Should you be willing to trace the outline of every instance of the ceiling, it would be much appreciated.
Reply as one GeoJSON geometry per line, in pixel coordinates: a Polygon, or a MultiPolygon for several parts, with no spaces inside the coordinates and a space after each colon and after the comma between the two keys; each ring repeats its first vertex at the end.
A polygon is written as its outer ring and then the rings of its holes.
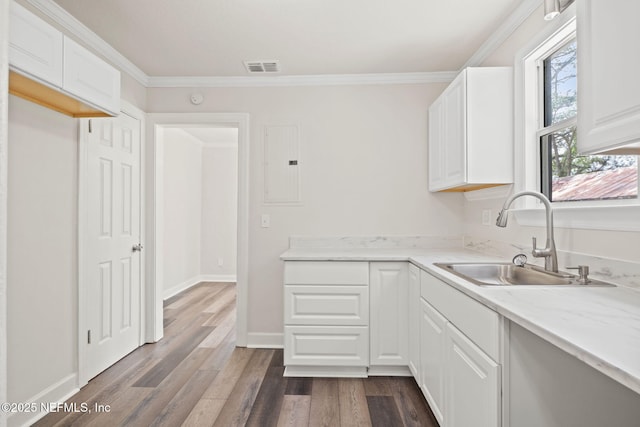
{"type": "Polygon", "coordinates": [[[173,76],[248,76],[243,60],[279,60],[281,69],[280,76],[434,72],[459,70],[501,23],[509,17],[524,0],[134,0],[53,0],[114,48],[148,76],[166,77],[173,76]]]}

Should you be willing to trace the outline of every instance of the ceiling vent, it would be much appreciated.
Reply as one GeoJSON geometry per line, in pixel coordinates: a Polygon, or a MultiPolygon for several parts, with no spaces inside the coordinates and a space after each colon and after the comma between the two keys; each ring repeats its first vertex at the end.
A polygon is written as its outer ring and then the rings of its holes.
{"type": "Polygon", "coordinates": [[[249,74],[275,73],[280,72],[280,66],[278,60],[270,60],[268,61],[244,61],[244,64],[249,74]]]}

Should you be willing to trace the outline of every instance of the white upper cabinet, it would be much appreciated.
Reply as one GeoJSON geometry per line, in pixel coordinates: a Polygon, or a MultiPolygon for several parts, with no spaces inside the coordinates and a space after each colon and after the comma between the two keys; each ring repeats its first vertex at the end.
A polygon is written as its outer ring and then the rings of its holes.
{"type": "Polygon", "coordinates": [[[120,72],[116,69],[69,38],[52,26],[15,2],[11,2],[10,10],[9,51],[9,61],[11,72],[9,78],[9,92],[52,109],[74,117],[89,117],[111,115],[118,115],[120,108],[120,72]]]}
{"type": "Polygon", "coordinates": [[[120,107],[120,72],[106,63],[101,59],[69,38],[64,36],[64,56],[63,89],[74,96],[111,114],[118,115],[120,107]]]}
{"type": "Polygon", "coordinates": [[[27,75],[44,81],[54,86],[61,87],[63,76],[63,34],[15,2],[10,2],[10,8],[9,59],[12,67],[27,75]]]}
{"type": "Polygon", "coordinates": [[[640,36],[640,27],[637,22],[640,15],[640,2],[625,0],[581,0],[577,5],[577,33],[579,50],[578,61],[578,112],[578,149],[582,154],[603,153],[640,154],[640,77],[640,57],[637,46],[640,36]]]}
{"type": "Polygon", "coordinates": [[[480,67],[464,69],[432,105],[429,110],[429,191],[465,191],[511,183],[513,179],[513,84],[512,69],[508,67],[480,67]]]}

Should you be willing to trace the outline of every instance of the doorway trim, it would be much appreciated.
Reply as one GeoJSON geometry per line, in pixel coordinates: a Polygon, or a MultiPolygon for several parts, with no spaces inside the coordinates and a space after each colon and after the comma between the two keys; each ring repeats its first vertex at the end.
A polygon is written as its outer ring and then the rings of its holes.
{"type": "Polygon", "coordinates": [[[147,137],[145,185],[148,190],[146,194],[146,261],[146,280],[145,326],[147,342],[155,342],[162,338],[163,330],[163,290],[164,286],[163,259],[164,236],[163,187],[164,157],[162,139],[162,129],[193,125],[208,126],[233,127],[238,129],[238,174],[237,239],[237,299],[236,346],[247,346],[247,331],[249,231],[249,114],[245,113],[148,113],[147,118],[147,137]]]}

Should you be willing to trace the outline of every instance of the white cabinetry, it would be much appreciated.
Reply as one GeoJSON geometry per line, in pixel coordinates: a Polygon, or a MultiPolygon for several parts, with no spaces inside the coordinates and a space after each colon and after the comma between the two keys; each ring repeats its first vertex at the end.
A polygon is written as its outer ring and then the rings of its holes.
{"type": "Polygon", "coordinates": [[[420,301],[420,269],[416,266],[410,263],[409,267],[408,290],[408,314],[409,320],[408,329],[408,364],[411,372],[418,383],[420,382],[420,312],[421,308],[420,301]]]}
{"type": "Polygon", "coordinates": [[[64,58],[63,89],[72,95],[85,102],[113,115],[118,115],[120,107],[120,72],[72,40],[64,36],[64,58]]]}
{"type": "Polygon", "coordinates": [[[471,425],[483,427],[495,427],[500,425],[501,402],[500,332],[501,328],[499,315],[495,312],[426,272],[422,271],[420,280],[422,304],[422,315],[420,323],[421,351],[421,375],[420,386],[441,427],[459,427],[471,425]]]}
{"type": "Polygon", "coordinates": [[[606,2],[595,0],[583,0],[578,3],[577,14],[577,28],[578,44],[580,52],[578,56],[579,69],[578,78],[579,91],[578,104],[578,148],[581,153],[616,152],[640,154],[640,62],[640,57],[637,53],[637,44],[640,39],[640,27],[637,22],[640,11],[640,1],[612,0],[606,2]]]}
{"type": "Polygon", "coordinates": [[[370,309],[370,374],[394,374],[398,369],[406,373],[408,362],[408,262],[371,262],[370,267],[370,296],[371,300],[370,309]],[[380,369],[383,365],[387,369],[380,369]]]}
{"type": "Polygon", "coordinates": [[[369,262],[343,262],[287,261],[285,265],[284,316],[285,320],[284,333],[284,363],[286,367],[285,376],[366,376],[369,363],[369,262]]]}
{"type": "Polygon", "coordinates": [[[13,94],[74,117],[88,117],[120,114],[120,72],[23,7],[12,1],[10,8],[9,61],[11,70],[9,91],[13,94]]]}
{"type": "Polygon", "coordinates": [[[462,333],[450,323],[447,323],[446,337],[447,343],[447,364],[445,384],[446,394],[446,426],[451,427],[482,426],[500,426],[500,366],[462,333]]]}
{"type": "Polygon", "coordinates": [[[446,340],[445,333],[447,320],[428,303],[423,299],[421,300],[420,337],[420,376],[419,385],[431,409],[439,424],[443,427],[444,411],[444,385],[446,361],[446,340]]]}
{"type": "Polygon", "coordinates": [[[12,1],[10,4],[9,57],[12,68],[19,70],[25,74],[42,80],[58,87],[62,87],[63,73],[63,34],[59,31],[46,23],[23,7],[12,1]]]}
{"type": "Polygon", "coordinates": [[[512,69],[508,67],[485,67],[481,68],[467,68],[460,73],[429,109],[429,191],[466,191],[498,185],[511,183],[513,179],[513,96],[512,69]]]}
{"type": "Polygon", "coordinates": [[[284,309],[284,352],[285,376],[340,376],[363,377],[370,375],[410,375],[408,367],[408,343],[409,263],[403,262],[304,261],[286,261],[285,266],[284,309]]]}

